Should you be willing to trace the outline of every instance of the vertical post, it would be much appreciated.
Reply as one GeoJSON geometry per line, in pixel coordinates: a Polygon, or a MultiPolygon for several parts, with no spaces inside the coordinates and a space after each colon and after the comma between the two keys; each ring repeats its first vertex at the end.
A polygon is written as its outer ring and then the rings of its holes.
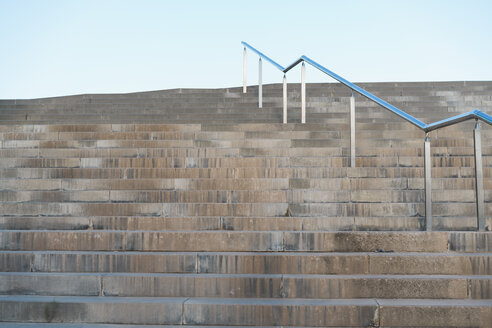
{"type": "Polygon", "coordinates": [[[246,47],[244,47],[243,54],[243,93],[247,93],[247,52],[246,47]]]}
{"type": "Polygon", "coordinates": [[[286,124],[287,122],[287,83],[286,74],[284,74],[283,79],[283,124],[286,124]]]}
{"type": "Polygon", "coordinates": [[[475,178],[476,196],[477,218],[477,227],[479,231],[485,231],[484,208],[484,203],[483,180],[482,159],[481,138],[480,125],[477,119],[474,130],[474,146],[475,168],[475,178]]]}
{"type": "Polygon", "coordinates": [[[355,100],[353,92],[350,98],[350,167],[354,168],[356,165],[355,144],[355,100]]]}
{"type": "Polygon", "coordinates": [[[259,90],[259,100],[258,98],[259,104],[259,108],[262,108],[262,60],[260,56],[259,61],[259,73],[258,77],[259,81],[258,80],[259,90]]]}
{"type": "Polygon", "coordinates": [[[424,174],[425,178],[424,182],[425,196],[425,219],[426,231],[432,231],[432,209],[431,190],[432,192],[431,183],[431,160],[430,143],[430,139],[427,133],[424,144],[424,174]]]}
{"type": "Polygon", "coordinates": [[[301,68],[301,123],[305,123],[306,121],[306,89],[305,74],[306,76],[305,67],[305,63],[303,60],[301,68]]]}

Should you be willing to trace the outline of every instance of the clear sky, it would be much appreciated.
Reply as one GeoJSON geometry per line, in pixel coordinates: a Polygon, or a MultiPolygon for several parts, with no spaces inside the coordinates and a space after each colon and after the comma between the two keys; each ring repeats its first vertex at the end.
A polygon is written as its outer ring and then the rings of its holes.
{"type": "MultiPolygon", "coordinates": [[[[0,98],[30,98],[85,93],[131,92],[185,87],[201,87],[212,88],[240,86],[242,82],[242,40],[246,41],[285,66],[301,55],[306,55],[353,82],[380,81],[492,80],[492,1],[464,0],[460,1],[448,0],[296,1],[284,0],[208,1],[96,0],[0,0],[0,98]]],[[[282,74],[264,61],[264,83],[281,82],[282,74]]],[[[248,84],[257,82],[257,56],[248,53],[248,84]]],[[[332,81],[308,66],[307,82],[332,81]]],[[[290,82],[299,82],[299,70],[294,70],[287,76],[290,82]]]]}

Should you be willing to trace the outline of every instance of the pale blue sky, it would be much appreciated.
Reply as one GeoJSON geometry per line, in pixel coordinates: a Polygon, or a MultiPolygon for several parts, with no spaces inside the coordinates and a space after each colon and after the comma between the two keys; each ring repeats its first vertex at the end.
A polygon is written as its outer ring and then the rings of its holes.
{"type": "MultiPolygon", "coordinates": [[[[256,1],[207,1],[43,0],[0,0],[0,98],[30,98],[85,93],[129,92],[184,87],[204,87],[211,88],[240,86],[242,82],[242,39],[256,47],[283,65],[287,65],[303,53],[353,82],[380,81],[492,80],[492,1],[415,0],[331,1],[256,1]]],[[[281,82],[282,74],[264,62],[264,83],[281,82]]],[[[249,53],[248,82],[253,85],[257,80],[257,57],[249,53]]],[[[307,82],[331,81],[313,68],[308,67],[307,82]]],[[[295,70],[287,77],[292,83],[299,80],[299,70],[295,70]]]]}

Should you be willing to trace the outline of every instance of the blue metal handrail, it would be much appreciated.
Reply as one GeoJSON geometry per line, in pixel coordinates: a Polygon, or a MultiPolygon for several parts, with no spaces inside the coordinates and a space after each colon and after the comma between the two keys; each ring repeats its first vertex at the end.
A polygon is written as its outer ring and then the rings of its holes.
{"type": "Polygon", "coordinates": [[[419,120],[411,115],[378,97],[373,94],[354,84],[337,74],[333,72],[306,56],[301,56],[291,64],[285,68],[270,58],[247,43],[243,41],[242,45],[248,48],[272,64],[284,73],[286,73],[298,65],[303,62],[307,63],[343,84],[352,90],[402,118],[427,133],[434,130],[471,119],[478,119],[492,126],[492,116],[485,113],[477,109],[463,114],[458,115],[433,123],[427,124],[419,120]]]}
{"type": "MultiPolygon", "coordinates": [[[[477,219],[477,224],[478,230],[485,231],[484,206],[483,179],[481,141],[479,120],[480,120],[492,126],[492,116],[485,113],[477,109],[429,124],[424,123],[411,115],[347,80],[304,55],[300,57],[291,64],[285,68],[264,54],[245,42],[241,42],[244,48],[243,75],[244,73],[243,88],[243,92],[246,93],[246,48],[248,48],[260,56],[259,63],[259,81],[258,85],[259,107],[262,108],[262,57],[284,73],[283,80],[283,123],[287,123],[287,90],[286,73],[301,63],[301,122],[305,123],[306,104],[305,75],[305,62],[316,68],[354,91],[393,113],[420,129],[426,133],[424,144],[424,178],[425,202],[426,230],[432,230],[431,173],[431,157],[429,132],[448,126],[472,119],[476,120],[474,131],[475,180],[477,219]]],[[[355,99],[352,92],[350,100],[350,166],[355,168],[355,99]]]]}
{"type": "Polygon", "coordinates": [[[243,41],[240,43],[247,48],[248,48],[254,52],[262,58],[268,61],[269,62],[281,71],[284,72],[285,70],[285,68],[270,58],[264,54],[247,43],[243,41]]]}

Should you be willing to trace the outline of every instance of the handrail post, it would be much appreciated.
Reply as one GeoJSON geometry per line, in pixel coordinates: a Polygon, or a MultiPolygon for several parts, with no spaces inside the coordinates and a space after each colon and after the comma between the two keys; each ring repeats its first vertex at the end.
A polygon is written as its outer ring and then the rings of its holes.
{"type": "Polygon", "coordinates": [[[485,231],[484,208],[484,202],[483,181],[482,158],[481,140],[481,136],[480,125],[477,119],[474,130],[474,148],[475,170],[475,179],[476,195],[477,227],[479,231],[485,231]]]}
{"type": "Polygon", "coordinates": [[[350,167],[354,168],[356,166],[355,143],[355,128],[356,130],[355,123],[355,100],[353,92],[350,98],[350,167]]]}
{"type": "Polygon", "coordinates": [[[259,101],[258,106],[260,108],[262,108],[262,60],[260,56],[259,59],[259,67],[258,84],[259,88],[258,103],[259,101]]]}
{"type": "Polygon", "coordinates": [[[283,79],[283,124],[286,124],[287,122],[287,83],[286,74],[284,74],[283,79]]]}
{"type": "Polygon", "coordinates": [[[243,93],[247,93],[247,51],[246,47],[244,47],[243,54],[243,93]]]}
{"type": "Polygon", "coordinates": [[[305,78],[306,72],[305,63],[303,60],[301,68],[301,123],[305,123],[306,121],[306,85],[305,78]]]}
{"type": "Polygon", "coordinates": [[[432,198],[431,194],[432,190],[431,183],[431,168],[432,170],[431,163],[430,139],[427,133],[424,144],[424,172],[425,180],[424,178],[425,201],[425,227],[426,231],[432,231],[432,202],[431,198],[432,198]]]}

